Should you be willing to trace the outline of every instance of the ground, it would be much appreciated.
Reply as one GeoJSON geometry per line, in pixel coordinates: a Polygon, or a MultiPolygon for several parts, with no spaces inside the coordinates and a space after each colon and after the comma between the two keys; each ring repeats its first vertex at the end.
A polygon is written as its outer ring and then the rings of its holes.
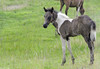
{"type": "MultiPolygon", "coordinates": [[[[60,8],[60,4],[59,0],[19,0],[1,0],[0,5],[0,60],[0,69],[67,69],[100,69],[100,45],[100,33],[100,7],[99,0],[86,0],[84,1],[85,15],[87,15],[92,18],[95,22],[97,26],[96,30],[97,32],[97,36],[95,44],[95,50],[94,52],[95,60],[93,65],[89,65],[90,59],[90,55],[89,50],[87,45],[82,37],[82,36],[71,38],[71,41],[72,51],[75,58],[75,64],[73,65],[71,61],[70,55],[67,49],[66,52],[66,62],[64,66],[61,66],[62,57],[62,53],[61,42],[59,36],[55,36],[55,28],[54,28],[51,23],[46,30],[42,26],[44,22],[44,13],[43,7],[49,8],[47,7],[54,7],[58,12],[60,8]],[[11,9],[8,8],[10,7],[11,9]],[[5,9],[6,7],[6,11],[5,9]]],[[[70,8],[68,12],[68,16],[71,18],[75,18],[76,14],[75,8],[70,8]]],[[[64,14],[65,8],[65,7],[64,5],[63,12],[64,14]]]]}

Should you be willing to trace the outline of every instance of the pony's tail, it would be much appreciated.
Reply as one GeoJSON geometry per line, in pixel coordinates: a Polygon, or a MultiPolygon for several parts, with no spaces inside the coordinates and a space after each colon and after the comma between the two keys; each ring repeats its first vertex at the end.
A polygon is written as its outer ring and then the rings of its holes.
{"type": "Polygon", "coordinates": [[[96,25],[92,20],[91,24],[92,22],[91,26],[90,37],[91,41],[93,41],[93,43],[96,39],[96,25]]]}

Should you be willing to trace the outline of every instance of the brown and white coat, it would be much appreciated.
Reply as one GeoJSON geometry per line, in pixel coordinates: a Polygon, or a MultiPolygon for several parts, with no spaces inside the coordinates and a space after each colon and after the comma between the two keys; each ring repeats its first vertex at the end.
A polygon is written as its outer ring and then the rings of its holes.
{"type": "Polygon", "coordinates": [[[60,12],[56,12],[53,8],[47,9],[44,8],[45,12],[46,12],[45,15],[45,22],[43,26],[44,28],[48,28],[46,27],[48,26],[50,22],[52,22],[54,26],[55,26],[58,31],[58,32],[60,35],[62,43],[62,45],[63,57],[62,64],[63,66],[66,61],[65,51],[66,49],[66,39],[67,41],[67,45],[69,52],[70,52],[73,64],[74,64],[74,60],[75,60],[71,50],[70,42],[69,37],[73,37],[78,35],[82,35],[88,45],[88,46],[90,50],[90,64],[93,64],[94,58],[94,42],[96,39],[96,25],[94,21],[89,17],[87,15],[83,15],[78,17],[74,19],[70,19],[69,17],[64,14],[60,12]]]}

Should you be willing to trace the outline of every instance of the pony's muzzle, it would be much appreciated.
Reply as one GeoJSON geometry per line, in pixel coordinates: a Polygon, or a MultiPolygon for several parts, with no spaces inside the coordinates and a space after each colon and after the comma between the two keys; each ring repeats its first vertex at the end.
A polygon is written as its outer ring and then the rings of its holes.
{"type": "Polygon", "coordinates": [[[42,25],[44,26],[42,27],[47,28],[48,26],[48,24],[46,23],[42,25]]]}

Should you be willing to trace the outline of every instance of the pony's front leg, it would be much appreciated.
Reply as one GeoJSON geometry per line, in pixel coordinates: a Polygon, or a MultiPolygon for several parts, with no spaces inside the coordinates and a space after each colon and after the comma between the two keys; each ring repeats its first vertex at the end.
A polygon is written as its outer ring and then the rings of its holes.
{"type": "Polygon", "coordinates": [[[65,13],[67,16],[68,8],[68,7],[66,7],[65,13]]]}
{"type": "Polygon", "coordinates": [[[74,63],[74,61],[75,59],[73,55],[71,50],[70,39],[68,38],[66,38],[67,42],[67,47],[70,53],[72,60],[73,65],[74,63]]]}
{"type": "Polygon", "coordinates": [[[62,11],[62,9],[64,5],[64,4],[63,0],[60,0],[60,11],[62,11]]]}
{"type": "Polygon", "coordinates": [[[64,37],[61,36],[62,46],[63,57],[62,64],[61,63],[62,67],[66,61],[66,57],[65,53],[66,49],[66,40],[62,38],[64,37]]]}
{"type": "Polygon", "coordinates": [[[66,3],[66,7],[65,14],[67,15],[69,7],[69,5],[70,4],[66,3]]]}

